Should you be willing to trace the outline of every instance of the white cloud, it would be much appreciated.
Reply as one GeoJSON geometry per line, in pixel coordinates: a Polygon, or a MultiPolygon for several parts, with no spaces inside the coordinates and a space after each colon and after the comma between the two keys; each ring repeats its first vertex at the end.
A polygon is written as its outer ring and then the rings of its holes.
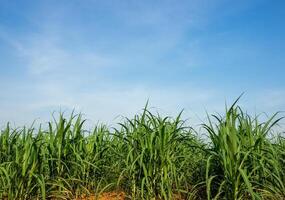
{"type": "MultiPolygon", "coordinates": [[[[149,98],[150,108],[154,111],[158,111],[165,114],[174,116],[184,108],[186,108],[185,113],[186,117],[196,117],[192,114],[200,114],[207,105],[216,96],[215,91],[191,89],[163,88],[138,87],[134,86],[122,87],[109,87],[102,89],[95,89],[90,92],[83,92],[79,90],[74,90],[71,85],[59,85],[56,83],[49,83],[40,85],[30,86],[24,90],[33,92],[28,96],[14,95],[9,104],[0,104],[0,110],[7,112],[10,110],[18,110],[13,113],[12,111],[9,115],[4,115],[0,120],[2,124],[8,120],[20,124],[30,124],[35,118],[42,117],[37,121],[44,122],[51,118],[50,113],[53,111],[65,110],[70,111],[74,109],[78,112],[82,112],[89,119],[94,123],[98,121],[114,125],[120,120],[120,116],[131,117],[135,114],[141,111],[149,98]]],[[[212,110],[217,105],[212,104],[212,110]]]]}
{"type": "Polygon", "coordinates": [[[110,65],[113,61],[95,52],[77,52],[73,50],[62,47],[58,44],[63,40],[54,39],[51,37],[42,35],[40,36],[34,36],[30,39],[22,43],[17,42],[21,48],[18,51],[18,56],[22,58],[25,62],[26,66],[30,73],[36,76],[47,76],[55,74],[69,74],[69,72],[75,72],[75,70],[80,69],[80,71],[84,72],[84,68],[97,68],[104,67],[110,65]]]}
{"type": "MultiPolygon", "coordinates": [[[[170,87],[122,86],[108,86],[104,88],[95,88],[91,91],[86,92],[79,89],[73,88],[73,84],[60,84],[57,82],[44,83],[44,84],[29,86],[25,88],[21,88],[22,93],[17,94],[17,88],[11,88],[13,95],[9,93],[4,95],[10,95],[10,101],[5,103],[0,103],[0,110],[6,115],[1,115],[0,119],[1,125],[8,120],[18,125],[29,124],[34,120],[38,118],[38,122],[45,122],[51,119],[51,113],[54,111],[67,111],[68,113],[75,109],[77,113],[81,111],[93,126],[97,121],[114,125],[121,120],[122,116],[127,117],[131,117],[142,110],[147,100],[149,100],[149,108],[153,111],[166,115],[175,116],[184,108],[183,119],[189,119],[190,124],[196,127],[199,124],[206,121],[206,112],[223,114],[225,103],[229,105],[237,98],[239,94],[235,94],[225,91],[203,88],[192,87],[188,86],[183,88],[170,87]],[[28,97],[22,94],[29,93],[28,97]]],[[[255,93],[245,94],[240,101],[239,104],[251,114],[259,114],[264,111],[271,115],[276,110],[285,105],[281,102],[272,103],[276,98],[284,100],[285,94],[280,91],[275,93],[266,93],[266,89],[255,93]]],[[[0,98],[3,100],[4,94],[0,98]]]]}

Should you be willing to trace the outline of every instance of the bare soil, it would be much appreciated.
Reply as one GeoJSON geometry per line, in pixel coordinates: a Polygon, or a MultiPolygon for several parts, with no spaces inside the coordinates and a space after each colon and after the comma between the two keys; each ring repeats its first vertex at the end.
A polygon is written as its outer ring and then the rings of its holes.
{"type": "Polygon", "coordinates": [[[106,193],[102,193],[98,198],[99,199],[96,199],[96,196],[92,195],[87,197],[83,197],[79,199],[75,199],[75,200],[125,200],[126,198],[126,194],[123,192],[104,192],[106,193]]]}

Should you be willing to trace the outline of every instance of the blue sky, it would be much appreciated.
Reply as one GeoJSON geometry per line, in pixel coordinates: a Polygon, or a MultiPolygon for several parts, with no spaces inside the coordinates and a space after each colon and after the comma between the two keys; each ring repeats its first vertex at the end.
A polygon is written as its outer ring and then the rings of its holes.
{"type": "Polygon", "coordinates": [[[152,107],[161,112],[173,115],[184,108],[186,117],[192,120],[203,119],[206,110],[210,112],[222,112],[226,101],[230,103],[243,92],[246,92],[239,104],[252,113],[285,111],[285,84],[283,79],[285,72],[285,1],[247,0],[234,1],[226,0],[201,0],[159,1],[111,0],[107,1],[85,0],[14,1],[0,0],[0,7],[0,124],[9,121],[18,124],[31,123],[35,118],[44,123],[53,111],[77,109],[76,111],[84,113],[91,120],[112,123],[117,122],[117,115],[131,116],[141,110],[148,98],[152,107]]]}

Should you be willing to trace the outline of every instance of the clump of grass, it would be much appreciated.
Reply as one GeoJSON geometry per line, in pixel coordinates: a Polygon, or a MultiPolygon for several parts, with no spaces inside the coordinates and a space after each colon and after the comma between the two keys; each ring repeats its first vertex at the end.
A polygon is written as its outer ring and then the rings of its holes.
{"type": "Polygon", "coordinates": [[[203,125],[210,137],[211,142],[208,151],[206,178],[207,191],[208,199],[221,199],[221,198],[237,200],[238,199],[263,199],[265,196],[280,199],[281,196],[284,197],[284,179],[282,182],[282,169],[278,157],[278,150],[281,146],[271,143],[269,135],[273,127],[282,118],[276,118],[276,114],[265,122],[259,122],[257,117],[252,118],[234,103],[226,113],[225,117],[213,115],[217,122],[213,123],[209,117],[209,123],[203,125]]]}
{"type": "Polygon", "coordinates": [[[1,132],[0,139],[0,153],[1,157],[0,170],[1,179],[0,180],[0,196],[3,198],[16,199],[43,198],[41,199],[52,198],[70,198],[74,196],[79,196],[83,193],[88,194],[96,190],[100,183],[106,179],[111,175],[109,168],[111,161],[111,155],[109,147],[110,141],[110,134],[105,126],[98,126],[91,132],[86,132],[83,128],[84,121],[82,121],[80,115],[76,116],[72,115],[70,119],[66,120],[61,114],[59,120],[49,124],[48,130],[39,129],[36,134],[34,128],[26,129],[27,128],[12,130],[9,125],[1,132]]]}
{"type": "Polygon", "coordinates": [[[190,157],[195,155],[190,152],[185,150],[187,149],[187,142],[194,140],[193,137],[191,128],[184,126],[184,122],[181,118],[181,113],[175,118],[163,117],[154,115],[145,108],[141,115],[136,115],[133,119],[129,119],[123,124],[121,124],[122,130],[117,130],[115,135],[120,138],[123,144],[122,151],[125,152],[123,160],[123,170],[120,176],[120,180],[128,182],[131,189],[132,200],[138,197],[141,199],[151,199],[155,198],[162,199],[173,199],[173,194],[181,194],[180,190],[184,179],[183,175],[187,174],[181,169],[185,169],[185,166],[190,166],[191,164],[185,162],[190,155],[190,157]]]}

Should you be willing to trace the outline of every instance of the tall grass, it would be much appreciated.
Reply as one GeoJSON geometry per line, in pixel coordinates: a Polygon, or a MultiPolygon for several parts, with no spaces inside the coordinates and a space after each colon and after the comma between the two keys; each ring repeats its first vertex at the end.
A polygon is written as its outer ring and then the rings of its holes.
{"type": "Polygon", "coordinates": [[[209,118],[209,123],[203,125],[207,131],[211,140],[210,148],[208,149],[208,153],[206,179],[208,199],[218,199],[223,198],[236,200],[239,199],[254,199],[271,198],[279,199],[284,197],[284,179],[282,165],[278,157],[281,146],[276,143],[271,143],[269,135],[272,129],[278,122],[282,118],[276,119],[276,114],[265,122],[260,123],[257,117],[252,118],[247,114],[242,111],[242,109],[234,104],[226,113],[225,117],[213,115],[217,122],[213,123],[209,118]]]}
{"type": "Polygon", "coordinates": [[[82,116],[73,114],[67,119],[61,113],[57,120],[51,120],[46,128],[38,127],[20,128],[14,129],[8,124],[1,130],[0,137],[0,199],[72,199],[90,195],[99,195],[102,191],[115,190],[121,190],[125,192],[129,199],[228,199],[232,200],[243,199],[285,199],[285,140],[280,133],[273,134],[274,128],[281,119],[275,115],[262,123],[256,116],[252,117],[243,111],[235,102],[226,112],[224,116],[217,115],[209,116],[208,122],[202,125],[202,131],[207,133],[209,140],[203,140],[199,137],[199,133],[189,126],[187,122],[181,118],[181,113],[176,117],[162,116],[151,112],[145,107],[142,113],[137,115],[130,119],[126,118],[115,128],[111,129],[104,125],[97,125],[91,130],[85,130],[82,116]]]}
{"type": "Polygon", "coordinates": [[[174,194],[181,194],[180,188],[185,181],[183,176],[185,172],[181,171],[187,166],[191,166],[191,163],[186,163],[187,157],[191,156],[190,152],[185,150],[187,147],[187,142],[196,140],[192,135],[190,127],[184,127],[184,121],[180,120],[181,114],[179,114],[176,118],[172,119],[168,117],[155,116],[150,112],[145,109],[142,115],[137,115],[132,119],[127,119],[126,123],[121,124],[122,130],[116,130],[116,136],[120,138],[123,144],[122,148],[123,152],[126,152],[124,161],[122,166],[123,170],[120,176],[120,180],[129,182],[131,190],[132,199],[138,197],[141,199],[155,198],[164,199],[172,199],[174,194]]]}

